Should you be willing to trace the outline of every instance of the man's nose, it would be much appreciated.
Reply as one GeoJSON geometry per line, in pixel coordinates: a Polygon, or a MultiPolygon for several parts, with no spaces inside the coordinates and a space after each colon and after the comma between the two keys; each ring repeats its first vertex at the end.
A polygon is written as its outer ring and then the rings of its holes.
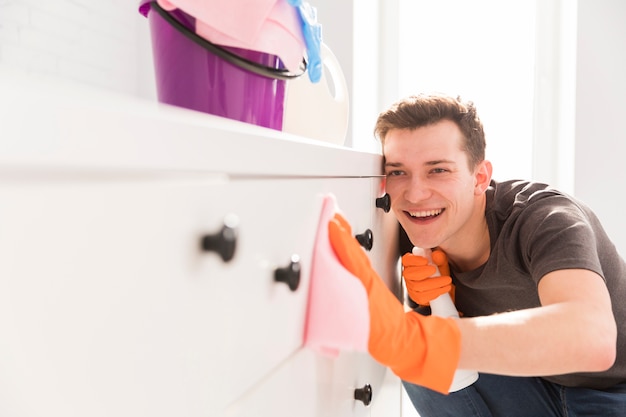
{"type": "Polygon", "coordinates": [[[427,199],[432,195],[432,192],[428,186],[423,180],[417,179],[413,179],[408,185],[404,192],[404,198],[408,201],[412,203],[417,203],[427,199]]]}

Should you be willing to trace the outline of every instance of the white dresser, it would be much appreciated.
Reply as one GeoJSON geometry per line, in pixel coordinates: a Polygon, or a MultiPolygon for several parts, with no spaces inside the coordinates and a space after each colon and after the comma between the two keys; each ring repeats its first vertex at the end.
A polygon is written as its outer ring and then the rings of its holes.
{"type": "Polygon", "coordinates": [[[401,385],[365,353],[343,352],[336,359],[320,355],[302,346],[312,253],[323,196],[332,192],[356,233],[373,231],[371,258],[388,285],[395,290],[398,286],[393,257],[393,219],[373,204],[380,195],[380,156],[198,113],[2,70],[0,83],[0,415],[8,417],[269,416],[399,416],[401,385]],[[354,398],[371,386],[371,405],[354,398]]]}

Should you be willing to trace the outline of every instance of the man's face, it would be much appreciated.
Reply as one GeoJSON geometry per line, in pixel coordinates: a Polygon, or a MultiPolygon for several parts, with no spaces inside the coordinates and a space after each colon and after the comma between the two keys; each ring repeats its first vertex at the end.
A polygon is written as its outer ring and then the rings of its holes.
{"type": "Polygon", "coordinates": [[[463,136],[456,123],[446,120],[413,130],[391,130],[386,137],[383,151],[385,159],[386,191],[390,196],[392,209],[414,245],[425,248],[440,247],[445,250],[456,243],[466,243],[475,227],[472,223],[475,219],[484,218],[484,213],[477,213],[480,207],[478,202],[484,188],[477,186],[477,175],[469,169],[467,154],[461,150],[463,136]]]}

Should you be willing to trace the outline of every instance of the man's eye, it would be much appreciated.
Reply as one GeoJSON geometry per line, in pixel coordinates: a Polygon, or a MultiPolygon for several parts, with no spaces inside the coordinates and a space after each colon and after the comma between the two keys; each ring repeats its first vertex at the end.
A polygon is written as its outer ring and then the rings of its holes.
{"type": "Polygon", "coordinates": [[[445,173],[449,171],[448,170],[444,168],[435,168],[431,170],[431,173],[437,174],[441,173],[445,173]]]}
{"type": "Polygon", "coordinates": [[[398,176],[403,174],[403,171],[397,170],[391,170],[393,171],[388,171],[386,174],[386,176],[398,176]]]}

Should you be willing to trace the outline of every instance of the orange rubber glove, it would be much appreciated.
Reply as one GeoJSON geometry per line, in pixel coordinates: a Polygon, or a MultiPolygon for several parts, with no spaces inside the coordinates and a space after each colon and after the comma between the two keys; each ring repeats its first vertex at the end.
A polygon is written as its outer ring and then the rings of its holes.
{"type": "Polygon", "coordinates": [[[453,288],[447,256],[443,251],[436,249],[432,251],[432,258],[435,265],[429,264],[425,257],[408,253],[402,256],[403,275],[409,297],[418,304],[424,306],[429,305],[430,301],[445,293],[453,293],[453,288]],[[440,274],[438,277],[432,277],[436,272],[438,266],[440,274]]]}
{"type": "Polygon", "coordinates": [[[368,344],[369,353],[380,363],[388,367],[403,380],[429,388],[442,393],[447,394],[451,385],[460,356],[460,332],[454,319],[431,316],[423,316],[413,311],[405,312],[402,304],[388,288],[372,267],[366,254],[352,233],[350,225],[340,214],[335,214],[328,225],[330,242],[341,264],[361,281],[368,294],[370,321],[370,332],[368,344]]]}

